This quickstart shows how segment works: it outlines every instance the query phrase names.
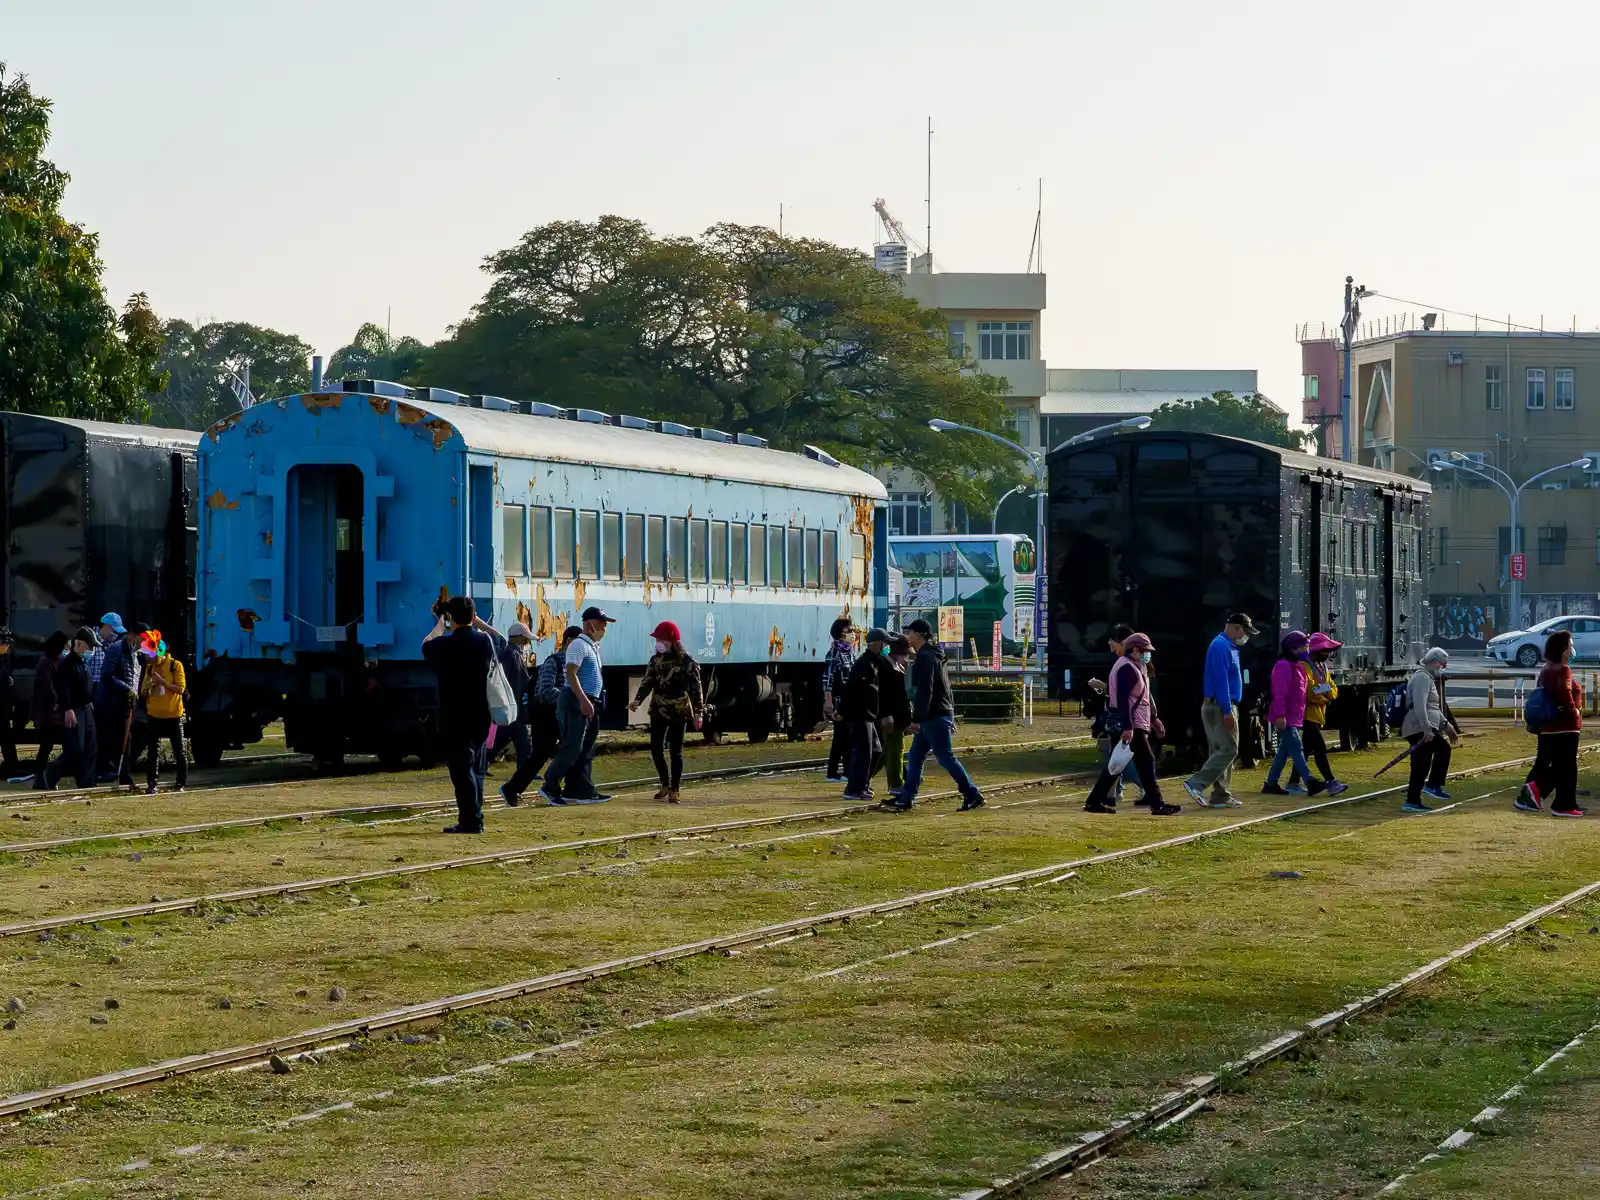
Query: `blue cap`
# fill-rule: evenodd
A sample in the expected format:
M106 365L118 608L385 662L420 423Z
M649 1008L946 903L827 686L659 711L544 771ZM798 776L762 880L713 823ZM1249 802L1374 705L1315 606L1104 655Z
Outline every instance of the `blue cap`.
M126 634L127 630L120 615L114 612L108 612L101 617L99 624L103 626L110 626L117 634Z

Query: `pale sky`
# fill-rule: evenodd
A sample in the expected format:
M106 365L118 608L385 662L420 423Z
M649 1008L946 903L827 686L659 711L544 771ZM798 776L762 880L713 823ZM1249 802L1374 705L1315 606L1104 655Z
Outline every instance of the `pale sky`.
M933 246L943 270L1023 270L1042 176L1049 295L1042 345L1050 366L1259 369L1263 390L1296 413L1300 389L1295 323L1337 319L1343 276L1425 304L1593 329L1600 163L1593 151L1600 5L1590 0L1348 0L1332 5L1274 0L1014 0L1001 4L873 0L594 0L556 5L539 0L76 0L0 0L0 56L56 103L51 156L72 174L66 212L100 234L112 299L143 289L165 317L247 320L299 334L328 354L368 319L432 341L483 293L480 260L546 220L628 214L664 233L693 234L718 221L774 224L782 202L788 230L868 249L877 196L920 235L924 222L925 119L934 119Z

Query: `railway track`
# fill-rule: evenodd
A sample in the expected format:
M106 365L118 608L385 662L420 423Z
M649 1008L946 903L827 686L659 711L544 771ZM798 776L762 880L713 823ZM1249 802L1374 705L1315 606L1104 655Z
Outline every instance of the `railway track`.
M1143 844L898 897L792 919L581 966L311 1028L270 1040L170 1059L0 1098L0 1116L13 1116L45 1109L73 1100L145 1086L180 1076L242 1068L266 1062L273 1056L296 1055L356 1038L436 1019L452 1013L559 990L662 963L750 946L780 943L828 926L922 907L961 897L1060 879L1085 868L1128 859L1401 792L1404 784L1269 813ZM1523 758L1454 771L1452 779L1466 779L1527 764L1531 759ZM1598 883L1560 903L1572 903L1600 887ZM1160 1109L1168 1117L1182 1107L1164 1101ZM1510 791L1508 786L1479 794L1475 800ZM77 923L91 918L82 915L54 921ZM1405 987L1428 976L1412 974ZM282 887L252 890L267 895ZM774 824L786 818L771 818L759 823Z

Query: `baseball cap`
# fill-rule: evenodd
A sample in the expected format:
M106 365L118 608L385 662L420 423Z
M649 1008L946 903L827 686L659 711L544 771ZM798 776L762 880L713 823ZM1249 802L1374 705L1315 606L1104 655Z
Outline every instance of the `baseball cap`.
M906 624L904 628L905 632L914 632L926 638L932 638L933 630L929 622L921 618L916 618Z
M93 648L98 648L101 644L97 631L89 626L79 628L73 636L73 641L81 641Z
M607 623L615 623L615 619L610 617L599 607L592 606L585 609L582 614L582 621L599 621Z
M120 615L115 612L108 612L100 618L99 625L104 626L110 626L117 634L126 634L127 630Z
M881 643L887 644L892 641L891 635L884 629L880 627L874 627L869 632L866 638L866 644Z
M1258 632L1251 619L1246 613L1236 612L1226 617L1225 624L1236 624L1248 634L1253 635Z
M515 622L509 628L506 635L508 639L513 638L524 638L532 640L531 632L526 624L519 622Z

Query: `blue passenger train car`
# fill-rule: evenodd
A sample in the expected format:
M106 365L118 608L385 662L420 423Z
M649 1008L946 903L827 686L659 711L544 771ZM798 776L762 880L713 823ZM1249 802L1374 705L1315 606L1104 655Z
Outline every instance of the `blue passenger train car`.
M282 717L289 746L334 763L347 753L375 753L390 767L410 753L430 762L437 693L419 649L440 597L465 593L498 629L522 620L533 632L541 658L587 605L599 605L618 620L601 646L606 668L605 724L626 725L628 701L652 649L650 632L661 619L674 621L705 672L710 702L706 732L743 731L759 741L780 730L801 737L821 716L821 667L834 617L869 624L886 616L885 538L877 536L886 494L877 479L809 448L804 455L771 450L759 439L605 414L368 381L347 382L253 406L215 425L201 439L197 597L200 674L193 734L198 759L214 759L224 746L258 740L263 725Z

